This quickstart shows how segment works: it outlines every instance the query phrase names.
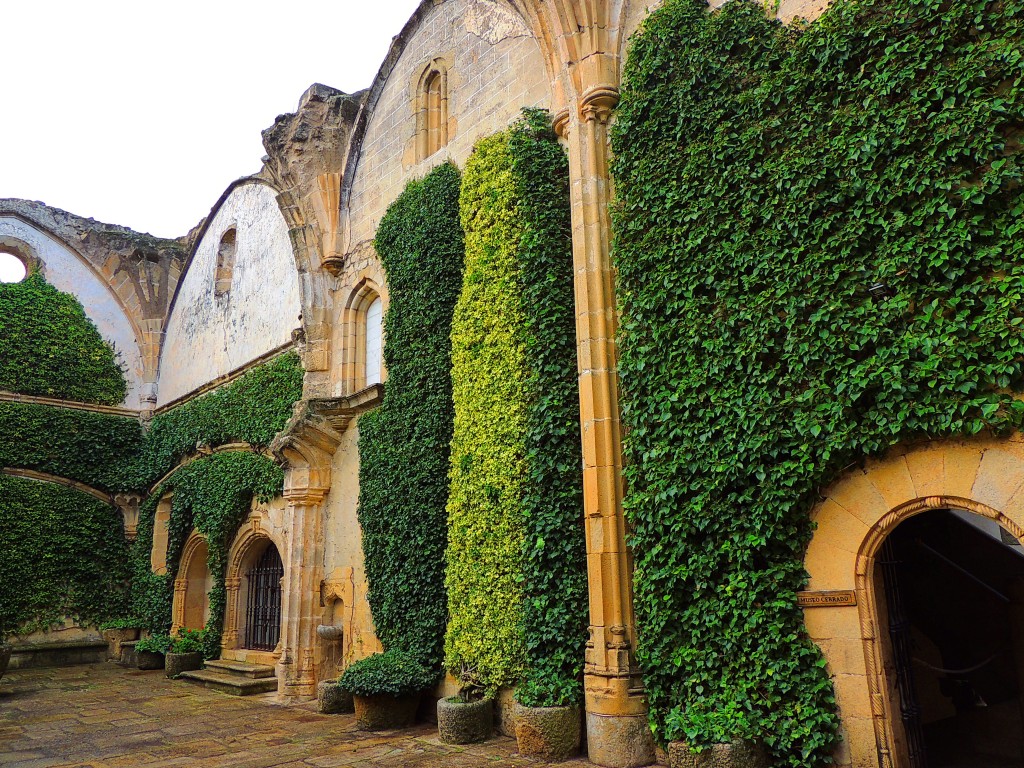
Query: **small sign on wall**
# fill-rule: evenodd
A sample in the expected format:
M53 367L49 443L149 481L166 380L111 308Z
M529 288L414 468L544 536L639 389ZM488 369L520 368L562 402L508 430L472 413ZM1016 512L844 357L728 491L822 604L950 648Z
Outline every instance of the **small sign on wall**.
M803 591L797 593L798 605L803 608L856 606L857 602L855 592L851 590L833 590L831 591Z

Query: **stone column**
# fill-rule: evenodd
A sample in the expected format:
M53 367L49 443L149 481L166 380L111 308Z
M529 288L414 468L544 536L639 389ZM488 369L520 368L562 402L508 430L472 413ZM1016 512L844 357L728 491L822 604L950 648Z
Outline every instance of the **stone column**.
M233 650L238 648L238 624L239 608L238 604L241 582L241 577L226 577L225 582L226 599L225 604L225 616L221 642L223 649Z
M188 582L187 578L179 577L174 580L173 585L174 594L172 603L173 609L171 636L176 636L179 630L184 627L185 609L185 604Z
M288 696L316 696L316 672L314 660L317 638L315 630L320 618L320 583L323 577L324 546L323 503L327 493L327 488L301 484L296 486L289 482L293 472L286 479L284 495L288 503L287 512L290 524L284 544L283 560L284 572L282 587L282 654L278 663L279 692Z
M590 623L584 679L589 760L599 765L620 768L648 765L654 761L653 742L647 720L647 704L634 655L636 640L632 600L632 561L625 542L625 525L622 509L622 452L617 371L615 277L610 258L610 218L608 208L611 196L608 124L619 93L614 86L596 86L585 92L576 113L556 117L556 127L568 142L570 165L576 312L583 463L585 529L587 544Z

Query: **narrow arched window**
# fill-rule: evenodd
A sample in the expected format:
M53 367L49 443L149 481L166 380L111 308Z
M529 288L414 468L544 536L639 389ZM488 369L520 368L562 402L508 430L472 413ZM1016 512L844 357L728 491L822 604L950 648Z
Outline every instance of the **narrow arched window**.
M218 247L215 280L215 296L220 297L227 296L230 291L236 254L236 242L237 234L235 228L229 228L222 236Z
M365 347L365 382L367 386L381 382L382 327L382 300L377 296L368 306L365 313L365 333L364 337Z
M416 100L417 130L417 159L422 161L448 144L448 101L447 70L440 60L434 60L425 70L420 79Z

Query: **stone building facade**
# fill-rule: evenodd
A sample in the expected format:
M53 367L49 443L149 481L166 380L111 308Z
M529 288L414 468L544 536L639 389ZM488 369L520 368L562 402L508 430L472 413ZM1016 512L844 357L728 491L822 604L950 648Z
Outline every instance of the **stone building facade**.
M582 456L590 609L585 679L587 748L592 762L607 766L644 766L654 760L643 687L633 654L636 642L631 593L631 563L622 511L622 457L616 372L614 276L610 261L608 128L616 102L627 41L656 0L425 0L398 36L370 89L352 96L318 84L304 92L295 113L279 117L263 134L267 154L261 172L231 184L198 228L176 241L160 240L20 200L0 200L0 250L41 269L52 284L77 296L102 334L123 355L130 387L122 409L147 416L232 380L256 364L287 350L299 351L305 372L303 401L271 450L287 470L283 498L256 504L229 549L223 657L276 665L282 695L314 696L318 681L335 677L346 665L379 649L367 600L357 516L359 418L378 403L388 375L379 364L381 312L388 306L388 286L372 244L377 224L406 184L446 160L462 166L477 140L509 125L525 106L548 109L570 159ZM805 559L812 591L848 594L847 602L806 607L807 630L821 647L834 678L844 731L836 762L842 766L905 765L898 705L879 606L878 568L881 541L898 522L924 510L954 507L996 522L1017 538L1024 534L1024 449L1018 439L928 444L849 472L827 491L814 513L818 528ZM245 575L270 546L278 551L283 569L281 641L273 650L249 650L244 639ZM185 545L175 584L174 626L201 627L208 579L203 538L195 532ZM777 11L784 20L821 13L823 3L785 0ZM158 512L152 567L162 568ZM319 626L341 627L340 640L317 632Z

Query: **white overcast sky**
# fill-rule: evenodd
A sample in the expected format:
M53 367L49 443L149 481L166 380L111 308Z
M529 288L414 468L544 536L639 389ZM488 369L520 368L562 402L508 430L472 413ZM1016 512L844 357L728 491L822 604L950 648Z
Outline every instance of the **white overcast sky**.
M4 75L0 76L0 196L32 199L85 216L165 237L180 237L206 215L230 181L259 170L263 150L260 134L281 113L295 111L301 93L315 81L352 93L370 85L390 45L420 0L253 1L223 0L155 2L148 0L2 0Z

